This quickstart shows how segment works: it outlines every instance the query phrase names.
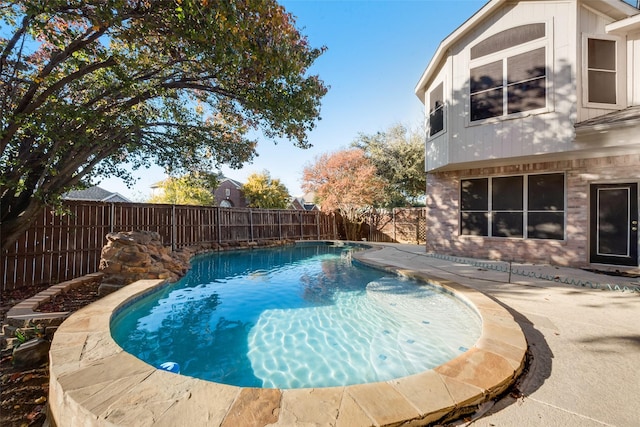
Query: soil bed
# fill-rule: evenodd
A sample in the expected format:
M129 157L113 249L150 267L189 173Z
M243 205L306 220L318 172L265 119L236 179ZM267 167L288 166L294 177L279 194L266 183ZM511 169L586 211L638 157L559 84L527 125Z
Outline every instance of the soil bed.
M49 379L48 362L36 368L23 369L14 367L12 363L12 348L3 348L0 352L0 426L7 427L20 426L41 426L46 418L46 404L48 395ZM40 305L36 310L42 312L73 312L99 299L97 288L99 284L88 284L59 294L47 302ZM50 285L39 285L2 292L0 302L0 324L4 324L7 311L16 304L48 288Z

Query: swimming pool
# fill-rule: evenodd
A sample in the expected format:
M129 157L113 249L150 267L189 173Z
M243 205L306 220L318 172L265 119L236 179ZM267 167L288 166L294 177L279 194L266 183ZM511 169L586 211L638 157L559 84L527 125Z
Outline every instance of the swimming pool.
M112 338L110 327L114 316L141 299L168 286L162 279L137 281L74 313L58 327L49 351L50 361L49 414L56 425L112 426L116 425L159 426L189 425L195 427L250 425L426 425L473 411L482 403L495 399L512 385L524 368L527 343L523 331L507 309L492 299L460 283L433 276L436 271L457 271L458 265L420 256L424 248L414 248L413 252L401 245L371 245L371 250L355 252L353 256L366 265L412 277L434 284L464 300L478 311L482 319L482 334L473 347L459 356L437 367L417 374L388 381L333 387L296 389L243 388L171 373L146 363L122 349Z
M435 287L354 263L351 254L358 248L325 244L308 244L283 248L224 253L195 258L190 273L180 281L121 309L112 319L111 332L114 340L128 352L156 367L167 361L179 363L182 374L211 381L245 387L285 388L324 387L391 380L431 369L454 358L473 346L482 331L479 315L461 300Z

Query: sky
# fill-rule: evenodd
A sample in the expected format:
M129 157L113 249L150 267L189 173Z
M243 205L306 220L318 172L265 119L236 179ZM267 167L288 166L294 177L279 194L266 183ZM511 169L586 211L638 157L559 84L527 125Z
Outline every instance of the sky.
M253 173L269 172L272 179L278 179L286 186L292 196L302 196L301 181L303 168L312 163L321 154L335 152L349 147L359 134L372 135L400 123L412 128L420 126L424 121L424 107L414 93L415 86L441 41L461 25L485 4L486 0L283 0L281 4L296 17L296 25L314 47L327 46L327 51L316 60L309 73L318 75L331 88L322 100L321 119L307 137L313 147L305 150L296 147L287 140L277 142L259 136L256 159L239 170L222 167L224 176L243 182ZM143 201L150 196L150 185L166 178L160 167L133 172L139 179L131 190L118 178L103 179L99 185L106 190L117 192L135 201Z

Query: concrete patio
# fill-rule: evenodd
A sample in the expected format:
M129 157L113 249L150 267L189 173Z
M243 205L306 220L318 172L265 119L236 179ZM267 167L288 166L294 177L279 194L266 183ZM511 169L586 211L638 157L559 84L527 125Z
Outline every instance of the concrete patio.
M538 265L514 264L512 269L540 277L554 277L555 281L538 279L521 274L512 274L510 283L507 263L486 261L487 265L495 264L498 271L465 263L438 259L427 254L422 246L402 245L388 245L383 250L367 252L363 257L371 261L419 271L435 277L453 280L483 292L509 309L524 332L533 358L529 372L517 383L522 396L517 398L509 396L492 405L487 403L484 415L457 424L481 426L638 426L640 421L640 407L637 400L640 395L640 292L633 290L622 291L609 289L638 289L639 279L596 274L581 270ZM600 284L600 290L560 282Z

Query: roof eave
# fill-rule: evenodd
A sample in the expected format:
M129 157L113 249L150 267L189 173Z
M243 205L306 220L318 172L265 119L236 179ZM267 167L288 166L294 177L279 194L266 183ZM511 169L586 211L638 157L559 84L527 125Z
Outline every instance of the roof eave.
M428 82L432 78L435 71L449 49L456 42L465 35L481 21L509 0L491 0L480 9L452 33L441 42L415 88L414 92L419 99L424 102L422 95ZM620 31L616 25L622 26L633 25L633 29L637 28L636 22L633 18L639 19L633 12L640 12L639 10L621 0L601 0L605 3L622 14L635 15L607 26L608 33L611 26L612 31Z
M635 15L609 24L605 27L607 33L618 34L625 34L631 31L640 29L640 13Z
M605 123L590 125L583 126L575 125L575 131L577 135L584 135L596 133L601 133L607 131L616 130L620 130L624 128L635 127L640 127L640 119L635 119L633 120L629 120L622 122Z
M439 64L445 56L450 47L465 35L481 21L505 3L508 0L491 0L487 3L440 43L435 53L421 77L414 91L417 97L424 103L422 94L428 81L432 78L434 72Z

